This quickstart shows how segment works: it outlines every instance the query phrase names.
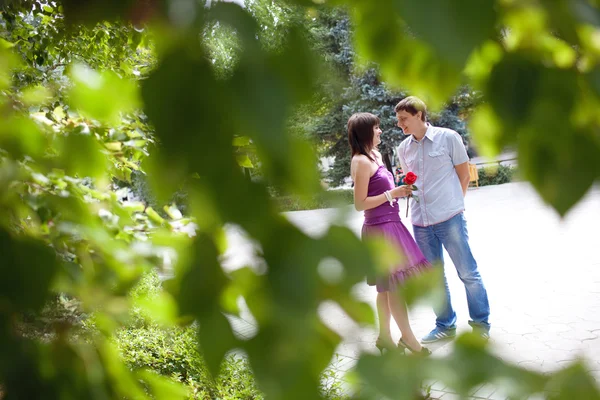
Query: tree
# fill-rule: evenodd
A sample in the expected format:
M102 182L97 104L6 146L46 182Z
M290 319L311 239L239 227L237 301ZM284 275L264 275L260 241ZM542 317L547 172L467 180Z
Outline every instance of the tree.
M404 90L395 90L383 81L378 66L372 63L363 66L354 49L353 42L352 24L346 11L335 9L322 9L313 17L309 26L310 38L318 53L322 54L341 78L333 83L323 82L324 106L329 108L328 113L312 115L312 124L308 126L311 136L325 147L322 155L335 157L335 162L327 174L332 184L339 185L349 176L350 164L349 147L347 141L346 123L349 117L355 112L370 112L381 117L382 142L379 148L390 171L397 162L394 158L394 150L405 137L401 130L396 125L394 106L409 94ZM466 124L463 118L467 116L463 105L473 107L473 101L466 102L464 98L469 96L474 100L478 98L477 94L467 86L463 86L441 111L430 115L430 119L433 123L456 130L469 145L470 138Z
M278 214L265 185L277 185L299 195L312 193L319 187L312 146L289 129L289 117L312 100L324 71L322 63L300 25L285 25L279 46L269 47L261 42L261 26L248 10L232 3L199 4L195 1L112 1L12 2L3 9L0 48L0 194L0 245L3 257L0 272L0 381L6 398L176 398L186 396L170 379L124 368L110 340L131 306L125 294L140 277L174 254L174 274L154 312L167 311L164 318L170 325L195 321L203 355L214 376L226 352L239 347L247 353L259 385L269 398L317 399L320 375L341 339L319 319L318 308L324 301L336 302L357 323L374 323L373 310L352 296L352 288L383 263L380 243L362 243L351 231L334 226L318 240L305 235ZM466 77L484 96L484 103L475 109L471 127L482 151L488 153L508 144L517 144L522 172L561 215L567 212L600 175L598 133L598 50L594 42L596 3L560 1L554 3L428 0L420 3L379 1L346 3L354 29L355 49L360 58L380 65L380 81L397 91L401 87L424 98L438 111ZM362 355L356 369L366 398L381 396L411 399L423 379L438 378L464 395L484 381L508 381L514 396L523 397L546 390L551 398L600 398L597 387L579 361L549 376L520 369L491 356L479 340L467 334L457 339L453 353L442 360L405 357L391 353L381 357ZM79 298L85 311L95 315L100 333L86 341L74 341L69 324L57 326L56 335L41 343L22 336L16 328L23 313L41 308L49 294L61 291ZM265 270L245 268L226 274L220 264L224 249L223 224L236 224L259 243ZM137 168L147 173L167 217L145 204L131 200L112 185ZM257 322L258 332L251 340L237 339L223 313L236 313L239 299L244 299ZM240 148L252 140L266 179L263 183L247 180L240 166ZM236 56L217 58L211 28L228 26L236 38L222 47ZM318 265L329 257L339 260L345 272L335 284L320 277ZM167 199L185 183L191 218L187 218ZM428 276L403 288L409 300L438 286ZM97 42L104 43L82 58L74 56ZM302 15L313 13L313 7L297 2ZM563 128L559 140L553 136L556 125Z

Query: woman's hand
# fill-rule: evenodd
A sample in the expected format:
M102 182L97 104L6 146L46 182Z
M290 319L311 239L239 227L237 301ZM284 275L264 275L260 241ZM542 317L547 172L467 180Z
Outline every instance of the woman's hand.
M402 197L406 197L412 194L412 190L411 186L405 185L403 185L390 190L391 195L395 198Z

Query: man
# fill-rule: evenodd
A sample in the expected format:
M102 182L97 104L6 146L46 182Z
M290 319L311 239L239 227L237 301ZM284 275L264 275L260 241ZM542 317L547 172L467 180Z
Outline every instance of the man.
M468 242L468 234L464 214L464 197L467 191L469 180L468 157L461 138L458 133L452 130L433 126L426 122L427 112L425 102L411 95L399 102L395 108L398 125L408 137L398 147L398 157L404 173L412 172L419 176L415 184L418 188L419 202L411 198L413 232L417 243L426 258L432 263L439 262L443 265L443 246L447 251L466 289L469 312L471 318L469 322L475 332L488 340L490 327L488 320L490 311L487 293ZM423 343L429 343L456 336L456 314L452 307L448 284L444 273L444 282L446 294L446 302L443 309L436 310L436 327L420 341Z

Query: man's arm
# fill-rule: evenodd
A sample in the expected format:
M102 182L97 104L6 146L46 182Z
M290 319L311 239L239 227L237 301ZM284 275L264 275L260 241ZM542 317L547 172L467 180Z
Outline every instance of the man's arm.
M451 158L460 182L463 192L463 196L466 196L468 185L470 180L470 176L468 163L469 159L461 137L456 131L449 131L452 133L446 137L449 139L449 146Z
M470 179L470 176L468 162L465 162L454 166L459 179L463 192L463 196L466 196L467 191Z

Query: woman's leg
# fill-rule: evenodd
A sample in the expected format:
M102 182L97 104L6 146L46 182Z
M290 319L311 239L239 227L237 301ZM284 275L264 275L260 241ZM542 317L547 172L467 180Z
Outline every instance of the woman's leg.
M378 341L383 345L393 345L393 341L391 336L390 325L391 318L388 297L388 292L382 292L377 294L377 306L379 322L379 332Z
M388 300L389 308L401 332L403 341L415 351L420 351L422 347L413 332L408 319L408 311L404 300L399 291L398 291L388 293Z

